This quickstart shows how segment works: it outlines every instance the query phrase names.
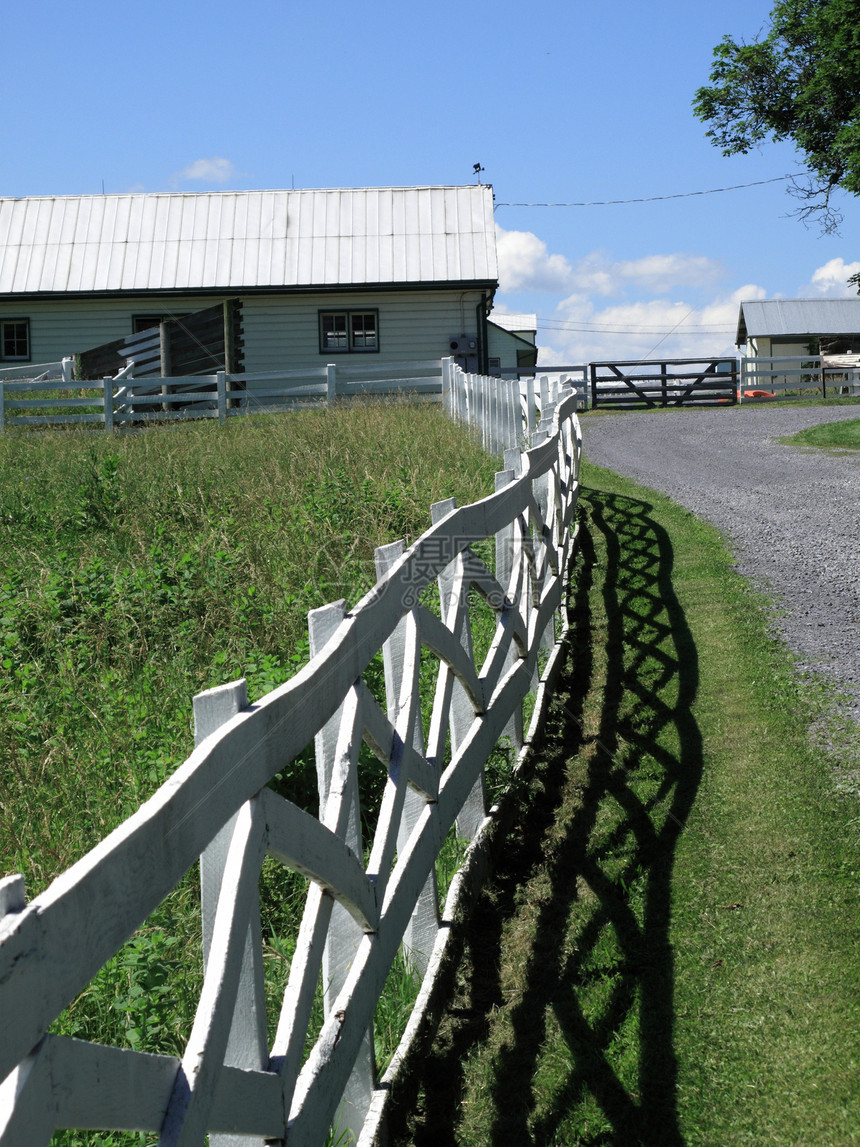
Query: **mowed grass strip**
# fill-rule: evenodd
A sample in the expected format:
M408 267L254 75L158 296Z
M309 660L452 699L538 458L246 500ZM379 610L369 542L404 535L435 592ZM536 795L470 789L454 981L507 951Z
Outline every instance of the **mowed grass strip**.
M779 440L786 444L812 447L824 449L860 450L860 419L841 422L827 423L806 428L794 435Z
M581 543L571 585L571 632L567 658L529 783L519 795L514 830L504 848L504 865L465 930L456 993L419 1081L418 1102L400 1117L401 1143L438 1144L840 1144L860 1141L859 804L838 791L839 771L851 772L857 761L837 761L811 745L808 730L822 703L822 691L799 681L787 651L770 635L764 602L733 570L730 555L715 531L661 495L587 465L582 502Z

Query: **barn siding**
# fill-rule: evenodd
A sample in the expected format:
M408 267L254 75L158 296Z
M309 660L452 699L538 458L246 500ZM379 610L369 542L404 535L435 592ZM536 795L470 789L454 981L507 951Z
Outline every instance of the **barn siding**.
M243 298L245 371L296 370L320 366L331 360L351 365L437 359L448 353L448 340L462 333L476 334L476 308L482 293L475 290L316 293L305 295L254 295ZM165 298L142 295L112 299L0 301L0 317L30 318L31 360L35 363L50 362L132 334L132 316L147 313L183 314L223 301L219 296L192 294ZM319 353L318 320L319 310L376 309L379 314L379 353L323 355Z
M94 347L123 338L132 333L132 315L167 312L179 314L199 309L221 301L217 298L192 296L162 300L143 297L91 300L47 300L17 301L11 304L0 299L0 317L30 318L31 360L35 363L52 362Z
M252 296L244 301L245 368L249 372L322 366L330 361L353 366L438 359L449 353L448 345L451 338L463 333L476 334L476 308L481 296L479 291L411 291L378 293L344 293L303 296ZM379 353L333 355L319 350L318 315L320 310L375 309L379 312Z

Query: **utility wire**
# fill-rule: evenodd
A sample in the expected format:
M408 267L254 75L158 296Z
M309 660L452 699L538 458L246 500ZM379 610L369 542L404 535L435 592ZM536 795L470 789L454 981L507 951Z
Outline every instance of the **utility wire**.
M513 203L501 202L495 204L495 208L504 207L583 207L634 204L660 201L713 194L763 185L795 178L798 173L794 173L755 182L713 189L666 195L607 201L571 202L551 202Z
M665 326L644 325L633 330L611 324L593 324L586 321L572 321L568 322L543 318L538 317L538 324L542 329L557 330L562 331L566 330L596 334L663 333ZM689 324L684 326L687 332L695 331L706 335L715 334L732 333L737 327L726 325L711 325Z

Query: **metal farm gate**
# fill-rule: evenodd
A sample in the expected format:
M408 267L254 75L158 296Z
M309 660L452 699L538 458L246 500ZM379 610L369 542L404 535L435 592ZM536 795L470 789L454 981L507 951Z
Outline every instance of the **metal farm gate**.
M592 407L637 408L653 408L688 405L735 404L738 398L738 375L737 360L733 358L712 358L708 359L674 359L661 361L598 362L589 364Z

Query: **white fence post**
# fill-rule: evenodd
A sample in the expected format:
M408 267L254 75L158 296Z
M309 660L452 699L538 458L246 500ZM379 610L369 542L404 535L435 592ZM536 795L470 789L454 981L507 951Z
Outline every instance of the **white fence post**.
M72 381L74 369L74 357L63 357L61 364L61 373L62 381L68 383Z
M223 425L226 421L227 416L226 381L226 372L219 370L216 374L217 406L218 416L219 423Z
M336 364L326 364L326 399L327 405L331 405L337 395L337 368Z
M451 417L456 417L456 403L454 395L452 391L453 381L453 369L454 361L452 357L446 357L441 360L442 405L444 411Z
M519 532L516 521L512 521L495 535L495 549L496 578L507 597L513 572L521 554L521 540L518 536ZM504 735L508 736L517 751L523 747L523 705L519 705L513 714L504 731ZM495 490L500 491L513 482L517 476L516 468L508 466L509 456L516 452L518 467L521 463L518 451L510 447L504 454L505 469L495 474ZM516 646L512 643L507 655L505 668L506 672L519 656Z
M103 409L104 427L106 431L113 431L114 427L113 392L113 379L109 377L104 377L103 382Z
M536 407L535 376L530 376L527 380L526 415L526 435L529 443L536 428Z
M383 645L383 659L388 719L396 728L401 723L402 705L412 706L412 711L406 714L406 721L411 730L411 744L421 755L426 751L422 727L417 666L410 665L407 659L407 629L411 618L406 614ZM438 896L434 871L429 877L419 895L403 939L404 954L408 964L423 976L427 969L439 925ZM428 801L420 794L410 788L406 793L397 836L397 851L405 850L411 834ZM402 540L375 549L376 576L380 581L402 555L405 547ZM411 672L414 676L410 683L406 678ZM410 624L417 623L413 617Z
M227 1065L249 1070L265 1070L268 1058L262 942L259 909L259 892L255 890L245 941L239 987L224 1061ZM237 812L215 836L200 858L201 905L204 973L208 964L215 918L228 852L238 816ZM240 680L197 694L193 701L195 747L248 706L246 680ZM263 1147L264 1141L258 1137L212 1133L209 1138L211 1147Z
M332 1015L334 1003L346 980L364 934L361 928L341 904L334 903L324 950L322 969L324 1013L326 1020ZM372 1029L365 1032L358 1055L342 1096L338 1101L338 1126L340 1131L349 1131L357 1139L369 1107L375 1080ZM321 820L330 794L343 705L314 737ZM309 611L308 620L310 654L312 658L320 652L338 628L346 615L346 602L341 600ZM358 779L355 768L350 767L347 775L338 779L348 811L343 840L356 856L362 856Z

